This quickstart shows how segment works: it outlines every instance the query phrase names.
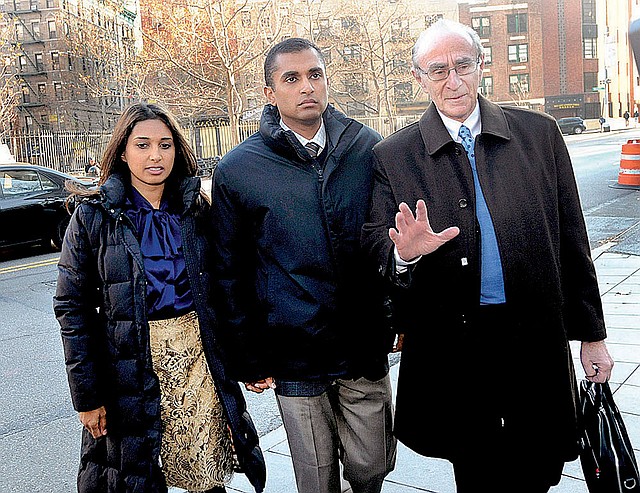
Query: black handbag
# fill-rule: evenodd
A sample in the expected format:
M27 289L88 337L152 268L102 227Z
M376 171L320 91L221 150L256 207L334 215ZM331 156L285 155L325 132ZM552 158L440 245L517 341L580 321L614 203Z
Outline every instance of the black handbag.
M583 379L580 384L580 403L582 427L580 460L586 483L590 493L640 493L640 481L637 464L627 431L619 411L614 401L609 384L593 383Z

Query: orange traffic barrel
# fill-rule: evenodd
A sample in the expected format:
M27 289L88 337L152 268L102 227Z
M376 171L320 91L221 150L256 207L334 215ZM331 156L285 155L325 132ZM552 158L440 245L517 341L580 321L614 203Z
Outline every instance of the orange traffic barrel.
M633 139L622 145L622 149L618 179L618 184L628 186L640 186L640 139Z

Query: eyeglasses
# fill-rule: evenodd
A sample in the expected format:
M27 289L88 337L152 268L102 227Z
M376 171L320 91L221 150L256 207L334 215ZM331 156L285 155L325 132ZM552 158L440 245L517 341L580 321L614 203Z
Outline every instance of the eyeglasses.
M432 81L441 81L447 79L451 71L455 71L458 76L465 76L475 72L480 62L480 56L474 61L464 61L457 63L452 67L449 68L445 67L436 67L425 70L416 66L416 70L425 75Z

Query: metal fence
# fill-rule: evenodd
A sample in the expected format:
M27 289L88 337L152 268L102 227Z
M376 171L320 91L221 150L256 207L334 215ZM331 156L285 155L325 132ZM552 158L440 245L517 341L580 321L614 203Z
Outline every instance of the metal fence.
M91 157L100 162L112 132L67 132L35 131L28 133L20 133L10 134L6 139L6 143L16 160L44 166L70 173L82 173ZM185 125L185 133L191 144L199 161L205 163L222 156L233 147L233 133L231 128L225 124L207 125ZM358 120L377 130L381 135L386 136L398 129L418 119L420 115L391 118L363 118ZM259 121L242 122L239 127L241 141L258 130Z

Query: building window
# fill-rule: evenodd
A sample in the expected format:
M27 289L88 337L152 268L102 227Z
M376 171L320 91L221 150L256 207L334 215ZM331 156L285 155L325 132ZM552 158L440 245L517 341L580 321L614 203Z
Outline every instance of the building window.
M480 37L489 37L491 34L491 23L489 17L473 17L472 20L472 28L477 32Z
M46 0L46 7L49 8L54 8L55 6L55 0Z
M60 68L59 53L57 52L51 52L52 66L52 70L59 70Z
M27 115L26 117L25 115L25 126L28 132L33 130L33 119L31 116Z
M443 14L427 14L425 17L425 29L429 27L440 19L444 18L443 17Z
M31 102L30 93L28 85L24 84L21 87L22 98L22 102L25 103L29 103Z
M583 41L583 58L588 59L593 59L597 58L597 38L584 38Z
M485 96L489 96L493 94L493 77L491 76L486 76L482 78L480 86L481 94Z
M15 25L15 32L16 40L19 41L23 41L24 39L24 26L20 23Z
M251 16L251 12L247 10L241 12L241 23L243 27L250 27L252 23Z
M391 39L393 41L398 41L408 37L409 35L409 19L397 19L391 23L390 29Z
M25 55L21 55L18 57L19 65L19 71L21 72L25 72L27 68L27 59Z
M68 58L67 56L68 62L68 69L69 71L73 71L73 66L74 68L73 62L73 58L71 54L68 54Z
M57 101L61 101L63 100L62 87L62 83L60 82L54 82L53 85L54 89L55 97Z
M596 24L596 0L582 0L582 24Z
M361 95L366 93L367 89L365 81L362 73L351 73L347 78L342 79L342 83L346 92L351 95Z
M584 78L584 92L591 92L597 89L598 85L598 72L586 72L583 74Z
M519 94L525 94L529 92L529 74L517 74L509 76L509 92Z
M40 23L37 21L35 21L31 23L31 31L34 38L35 39L39 39L40 37Z
M38 83L38 97L40 101L44 101L46 97L46 83Z
M356 44L351 44L353 45L348 45L344 46L343 51L343 58L348 61L353 60L360 60L361 56L360 45Z
M508 58L509 62L528 62L528 44L519 44L515 45L508 45Z
M396 103L404 103L411 102L413 98L413 88L411 83L399 83L394 86L394 97Z
M322 48L321 51L324 59L325 65L329 65L330 64L332 59L331 54L331 47L326 47L328 48Z
M53 39L57 38L56 25L55 20L49 20L47 24L48 24L49 39Z
M524 33L528 32L528 15L525 13L518 14L513 14L507 15L507 33L512 34Z
M30 10L35 11L39 10L38 9L38 0L29 0Z
M488 65L492 63L492 47L490 46L485 46L487 47L483 47L484 57L484 61L485 65Z
M359 25L356 17L352 16L348 16L346 17L342 17L341 20L342 29L346 31L357 32L359 32Z
M35 56L36 69L38 72L42 72L45 70L44 65L43 58L43 54L41 53L36 53Z

